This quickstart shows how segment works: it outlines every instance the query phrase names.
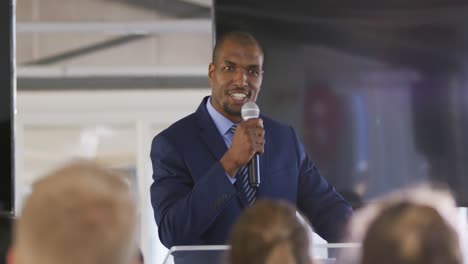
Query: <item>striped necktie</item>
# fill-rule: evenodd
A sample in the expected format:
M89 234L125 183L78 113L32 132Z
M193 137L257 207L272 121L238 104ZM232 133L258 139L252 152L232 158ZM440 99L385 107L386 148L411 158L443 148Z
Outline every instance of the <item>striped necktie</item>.
M236 179L240 180L248 202L250 206L251 205L255 202L256 198L256 189L252 187L249 185L248 176L248 167L247 165L240 168L237 174ZM237 127L237 124L233 124L230 130L233 136Z

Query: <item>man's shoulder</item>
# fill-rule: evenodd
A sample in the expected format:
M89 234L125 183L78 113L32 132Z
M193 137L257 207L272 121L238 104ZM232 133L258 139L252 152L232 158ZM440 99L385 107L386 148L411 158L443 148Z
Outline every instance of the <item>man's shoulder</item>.
M157 136L163 136L167 137L178 136L181 134L185 134L194 129L194 128L196 124L196 113L193 113L175 122L158 134Z

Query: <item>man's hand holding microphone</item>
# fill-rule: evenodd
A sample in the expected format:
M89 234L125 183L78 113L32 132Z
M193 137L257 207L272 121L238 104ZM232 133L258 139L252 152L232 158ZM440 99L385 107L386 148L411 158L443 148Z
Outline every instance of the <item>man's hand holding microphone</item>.
M252 187L258 188L260 182L259 159L259 154L264 154L265 132L262 119L258 118L259 114L259 108L254 102L247 102L242 108L242 116L244 121L238 124L237 128L233 137L231 146L221 159L220 162L224 169L230 177L234 178L239 170L244 166L249 165L249 182Z

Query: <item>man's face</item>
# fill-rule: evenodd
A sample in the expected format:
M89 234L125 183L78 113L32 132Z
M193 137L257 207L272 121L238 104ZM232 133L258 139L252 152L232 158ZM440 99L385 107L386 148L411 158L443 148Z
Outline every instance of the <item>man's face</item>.
M242 120L241 113L241 108L244 103L256 101L262 81L262 74L263 54L259 47L255 45L243 45L233 40L228 39L223 44L216 57L216 61L210 64L209 69L209 79L212 90L211 100L213 107L231 121L238 122Z

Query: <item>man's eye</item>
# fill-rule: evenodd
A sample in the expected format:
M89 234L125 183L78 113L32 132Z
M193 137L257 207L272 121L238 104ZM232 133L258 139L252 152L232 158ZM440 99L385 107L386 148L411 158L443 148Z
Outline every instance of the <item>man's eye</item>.
M259 76L260 75L260 71L256 69L250 69L248 73L250 74L248 75Z
M223 71L234 71L235 69L235 67L231 66L224 66L223 69Z

